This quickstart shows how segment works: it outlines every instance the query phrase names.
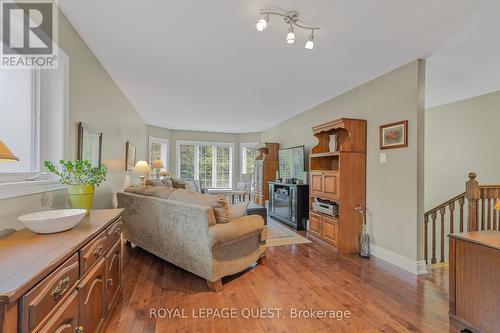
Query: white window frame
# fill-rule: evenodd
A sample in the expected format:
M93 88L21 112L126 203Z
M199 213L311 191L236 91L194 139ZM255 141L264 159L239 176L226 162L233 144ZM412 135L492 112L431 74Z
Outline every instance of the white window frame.
M46 179L30 181L27 178L34 176L41 170L41 162L39 154L41 148L39 141L32 144L33 163L37 164L32 166L35 172L31 173L0 173L0 200L63 189L66 187L61 185L58 180L51 176L43 177ZM64 85L60 88L63 90L61 94L62 98L61 105L63 106L62 115L62 121L60 125L62 129L62 133L61 137L63 150L61 153L62 159L67 159L69 155L68 139L69 135L69 56L59 47L59 64L64 81ZM32 111L37 120L33 130L35 134L34 138L39 138L40 128L39 129L40 121L40 93L39 95L40 77L39 70L33 70L33 97Z
M149 136L148 145L148 161L150 160L151 154L151 144L154 143L164 144L166 147L165 159L161 158L164 165L164 170L165 168L168 172L169 166L169 140L165 138L164 138Z
M246 153L245 148L250 147L254 147L258 146L259 142L243 142L245 143L240 143L240 175L247 173L245 169L246 169L246 161L245 163L246 157Z
M196 141L176 140L176 172L177 176L180 176L180 146L183 145L210 146L214 147L215 146L230 147L229 158L229 187L226 189L233 189L233 168L235 164L234 157L234 143L224 142L218 142ZM217 183L217 178L216 161L217 153L216 149L213 149L212 154L212 187L209 189L214 189L213 185ZM195 160L194 171L195 179L199 179L199 149L195 149ZM219 189L225 189L227 188L216 188Z

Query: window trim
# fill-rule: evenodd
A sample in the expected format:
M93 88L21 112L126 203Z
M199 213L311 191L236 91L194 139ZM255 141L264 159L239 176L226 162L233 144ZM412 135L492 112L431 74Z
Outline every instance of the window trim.
M41 157L39 153L41 148L40 139L32 145L33 149L38 145L38 152L31 152L35 155L33 164L39 162L33 173L8 173L0 174L0 199L6 199L35 194L64 189L66 187L60 184L59 181L47 175L44 179L29 181L26 179L37 174L41 171ZM62 138L61 136L63 150L61 153L65 160L69 157L69 70L69 56L60 48L58 48L59 58L64 60L59 62L59 66L61 66L62 74L64 81L61 105L63 106L62 119ZM37 126L34 130L38 131L37 136L40 130L40 113L39 74L39 70L33 70L36 80L35 85L31 88L36 90L34 93L35 98L33 99L32 110L38 119Z
M204 141L177 140L176 141L176 156L175 160L176 170L176 175L180 178L180 145L213 146L230 147L229 158L229 187L225 188L218 188L210 187L209 189L233 189L233 171L235 163L235 159L234 148L235 144L230 142ZM216 150L213 150L212 163L212 185L217 182L216 157ZM199 163L198 162L194 164L195 179L199 177ZM199 161L199 149L195 149L195 161Z
M256 141L254 142L244 142L240 143L240 176L246 173L245 171L244 173L244 167L246 167L246 165L244 162L246 156L244 156L244 154L245 148L250 147L257 147L259 144L260 143Z
M169 153L170 149L169 144L169 139L165 138L150 136L148 138L148 162L152 161L149 161L151 156L151 145L154 141L155 142L167 145L166 146L166 161L163 161L164 165L164 167L168 172L169 168Z

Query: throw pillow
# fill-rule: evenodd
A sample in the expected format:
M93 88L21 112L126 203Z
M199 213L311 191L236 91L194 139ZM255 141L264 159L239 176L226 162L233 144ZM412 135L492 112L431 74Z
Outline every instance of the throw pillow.
M198 180L185 180L186 184L185 189L186 189L190 191L198 193L201 193L201 182Z
M146 182L146 186L165 186L165 185L161 180L153 179L147 179Z
M229 208L229 204L226 198L222 195L211 195L198 193L189 191L185 189L177 189L170 195L169 200L171 200L188 203L205 206L211 207L215 215L216 223L226 223L230 221Z
M247 215L247 210L248 202L239 202L241 203L234 204L229 207L229 211L230 217L231 220L239 218Z
M173 183L171 178L167 177L163 178L162 177L161 181L164 185L169 187L173 187Z
M174 188L181 189L185 189L186 187L186 181L184 179L178 178L171 178L172 183Z
M171 194L175 191L175 189L170 187L164 186L131 186L124 190L127 192L141 195L157 197L161 198L168 199Z

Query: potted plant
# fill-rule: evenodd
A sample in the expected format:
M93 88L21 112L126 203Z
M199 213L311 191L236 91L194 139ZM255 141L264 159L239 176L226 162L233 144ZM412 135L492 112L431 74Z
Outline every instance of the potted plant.
M67 189L72 208L79 208L86 209L88 214L92 208L93 199L95 191L95 186L99 186L106 178L107 170L108 172L107 166L103 164L98 167L93 167L89 161L83 160L70 161L60 160L60 166L58 167L54 165L51 161L45 161L44 164L48 171L58 176L61 184L69 185Z

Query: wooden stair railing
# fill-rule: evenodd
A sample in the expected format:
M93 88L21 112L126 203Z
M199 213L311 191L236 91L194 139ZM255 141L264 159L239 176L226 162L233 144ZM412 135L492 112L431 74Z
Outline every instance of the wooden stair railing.
M500 185L479 185L476 179L476 174L472 172L469 175L469 179L466 183L466 191L438 206L428 211L424 215L424 257L427 264L434 264L438 263L437 250L438 241L439 243L439 263L444 263L446 259L445 253L446 243L446 234L451 233L468 231L487 230L500 230L500 218L499 213L493 208L500 197ZM438 234L436 227L439 222L439 232ZM429 249L432 254L429 259ZM463 218L467 214L467 219Z

